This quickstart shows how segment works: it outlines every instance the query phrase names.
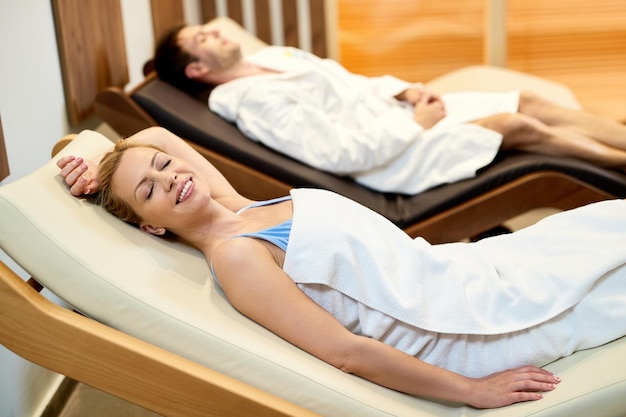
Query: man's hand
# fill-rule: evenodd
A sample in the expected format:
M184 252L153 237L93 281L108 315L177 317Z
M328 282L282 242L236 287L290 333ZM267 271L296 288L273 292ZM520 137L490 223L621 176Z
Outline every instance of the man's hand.
M70 187L70 191L72 195L76 196L92 194L99 190L99 184L97 174L97 165L93 162L80 157L70 156L61 157L57 162L57 166L61 169L60 175L65 179L66 184Z
M402 101L406 101L414 105L420 101L424 95L428 95L432 97L441 97L435 93L424 88L424 86L420 83L418 83L413 86L406 89L394 97L398 100Z
M432 127L446 115L444 103L439 95L426 92L423 92L418 100L414 105L414 121L419 124L425 129L428 129Z

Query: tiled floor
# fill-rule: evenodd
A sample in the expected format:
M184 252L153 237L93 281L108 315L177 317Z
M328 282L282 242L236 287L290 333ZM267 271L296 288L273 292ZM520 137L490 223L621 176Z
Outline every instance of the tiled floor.
M41 417L160 417L160 415L137 406L83 384L70 382L64 385L68 391L66 397L60 400L63 403L54 405Z

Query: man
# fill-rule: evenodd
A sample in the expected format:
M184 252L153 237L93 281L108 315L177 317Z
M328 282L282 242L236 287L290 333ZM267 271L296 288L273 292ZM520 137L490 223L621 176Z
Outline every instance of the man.
M378 191L415 194L435 186L474 176L477 170L490 163L500 150L510 149L579 158L602 166L622 169L626 168L626 127L614 121L560 107L530 92L483 93L479 92L438 95L424 89L422 85L409 83L390 76L370 78L350 73L336 62L291 47L269 47L243 58L239 45L220 36L219 31L197 25L178 27L160 41L155 58L155 67L161 79L193 94L210 86L215 86L209 97L209 108L236 125L249 137L318 169L352 177L361 184Z

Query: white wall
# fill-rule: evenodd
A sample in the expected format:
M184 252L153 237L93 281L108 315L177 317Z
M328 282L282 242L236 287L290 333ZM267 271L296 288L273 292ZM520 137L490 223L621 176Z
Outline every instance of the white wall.
M77 132L85 128L96 129L100 123L95 117L78 127L68 125L53 19L50 0L0 0L0 111L11 174L0 185L13 181L28 174L49 160L53 144L68 133ZM61 376L25 361L0 345L0 417L33 417L38 416L61 380ZM130 77L129 89L142 79L142 68L144 63L152 54L153 47L151 19L149 0L121 0ZM184 0L185 14L189 23L197 23L199 14L197 0ZM27 274L16 267L6 254L0 251L0 260L27 279ZM45 295L56 301L52 295Z

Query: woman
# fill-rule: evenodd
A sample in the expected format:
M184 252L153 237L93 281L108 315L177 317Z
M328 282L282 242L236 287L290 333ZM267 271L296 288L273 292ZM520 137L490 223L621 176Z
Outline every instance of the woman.
M432 246L420 238L413 240L386 219L341 196L321 190L293 190L287 198L257 203L238 194L215 168L177 137L161 128L149 128L120 143L97 164L73 157L60 158L58 165L73 195L99 190L104 208L151 234L162 235L169 231L202 251L229 300L239 311L297 346L344 371L409 394L463 402L479 408L489 408L542 398L542 392L554 390L560 378L538 367L580 349L597 346L626 334L626 268L619 268L626 263L626 226L616 221L623 217L626 202L617 199L557 215L523 231L470 244L460 243ZM593 254L593 261L581 265L580 257L589 253L589 248L608 248Z

